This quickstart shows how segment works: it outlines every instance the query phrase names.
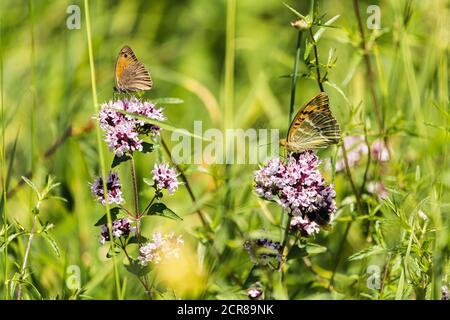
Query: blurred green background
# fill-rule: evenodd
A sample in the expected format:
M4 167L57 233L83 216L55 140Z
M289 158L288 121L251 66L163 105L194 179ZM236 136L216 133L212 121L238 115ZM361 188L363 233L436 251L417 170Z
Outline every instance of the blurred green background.
M402 281L401 271L395 269L405 257L404 239L413 234L411 217L420 209L430 217L430 223L426 227L426 245L414 247L408 258L416 268L406 278L401 298L439 298L440 287L448 278L450 180L448 82L449 2L444 0L403 1L359 1L363 22L367 19L366 7L374 3L381 7L381 31L365 30L375 76L374 86L383 109L387 132L391 142L392 158L386 167L371 174L381 176L398 214L386 204L381 203L382 214L370 221L381 224L389 251L351 262L347 257L374 244L371 227L367 232L367 217L357 215L348 203L353 201L350 185L344 174L326 175L336 183L338 218L329 231L322 231L314 242L326 247L326 251L311 257L313 271L302 263L293 263L285 280L290 294L277 293L276 297L298 299L323 298L381 298L374 290L366 287L366 265L393 263L392 275L382 298L393 299ZM104 257L107 250L98 243L99 228L92 226L104 212L91 196L88 184L99 171L95 131L84 127L94 115L83 1L23 1L1 0L2 103L4 111L6 159L2 159L8 173L9 191L31 170L35 184L43 185L46 175L52 174L62 185L55 191L69 202L48 201L41 210L41 218L54 224L51 233L61 249L61 257L57 257L44 239L36 237L32 246L29 264L33 283L44 299L72 296L65 283L67 265L79 265L85 296L101 299L114 298L112 263ZM235 62L233 91L225 93L225 77L227 0L136 1L98 1L89 2L99 103L113 98L114 66L119 49L126 44L131 46L140 60L150 69L155 88L146 96L150 99L169 96L184 99L184 104L164 106L170 125L193 131L193 120L203 120L203 128L223 128L226 112L233 110L233 124L240 128L279 128L283 136L287 129L291 79L297 34L290 24L296 16L277 0L237 0L235 17ZM160 217L145 220L145 231L172 230L185 236L185 258L161 275L178 296L192 298L245 298L251 262L242 246L243 240L255 231L263 229L279 238L281 216L278 207L262 203L252 192L252 172L257 166L233 166L228 173L221 165L189 167L187 173L195 192L216 229L213 246L220 252L220 260L209 255L210 246L204 246L195 210L185 189L166 199L168 205L185 219L180 224ZM318 44L320 60L325 63L331 48L335 49L336 63L329 73L325 89L330 97L331 107L345 135L364 134L363 124L368 125L369 141L375 140L379 134L359 42L359 35L352 1L330 1L320 1L320 14L326 14L325 20L340 14L334 28L327 28ZM29 229L34 196L25 185L7 199L7 216L10 223L17 222ZM143 177L150 178L154 160L164 156L156 152L151 155L139 155L136 160L142 200L150 197L142 182ZM302 104L318 92L316 81L305 76L298 80L296 105ZM17 271L15 263L21 263L26 242L23 236L14 240L9 246L10 278ZM126 278L125 298L146 298L139 284L122 266L119 258L119 269L122 281ZM67 7L74 4L81 8L81 30L70 30L66 28ZM70 125L74 133L47 157L46 152L63 136ZM305 14L309 11L310 1L292 1L288 4ZM322 283L328 279L338 258L338 266L333 290ZM363 164L353 170L353 177L359 184L365 171ZM225 189L220 186L228 186L233 206L224 208ZM127 200L131 203L130 182L121 174ZM341 251L339 247L350 219L353 223ZM324 159L334 155L334 148L319 153ZM301 62L299 73L308 74L308 67ZM40 297L27 288L26 298ZM113 157L104 144L108 164ZM373 196L366 206L378 206ZM421 258L424 254L430 265L426 268ZM3 298L4 285L2 281L0 292ZM170 132L162 132L169 141Z

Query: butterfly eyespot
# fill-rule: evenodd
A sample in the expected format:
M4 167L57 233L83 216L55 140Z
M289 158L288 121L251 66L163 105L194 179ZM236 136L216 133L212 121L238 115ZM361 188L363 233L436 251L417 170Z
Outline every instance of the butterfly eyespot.
M129 56L126 54L124 54L124 57L127 58Z

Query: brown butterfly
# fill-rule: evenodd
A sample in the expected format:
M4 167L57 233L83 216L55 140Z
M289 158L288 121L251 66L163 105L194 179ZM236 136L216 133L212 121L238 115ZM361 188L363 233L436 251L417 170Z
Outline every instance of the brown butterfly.
M319 148L324 148L332 144L338 143L340 139L340 129L336 120L333 116L329 107L329 100L326 93L321 92L302 107L295 116L291 124L288 132L287 139L281 139L280 144L284 146L288 152L300 153L307 150Z
M116 61L115 72L115 85L114 90L123 93L141 91L150 90L153 84L148 70L146 68L138 59L130 47L125 45L120 51Z

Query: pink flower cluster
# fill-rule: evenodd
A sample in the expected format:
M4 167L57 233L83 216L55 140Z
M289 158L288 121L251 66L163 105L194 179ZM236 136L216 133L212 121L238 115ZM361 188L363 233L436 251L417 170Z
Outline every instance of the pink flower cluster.
M364 136L360 135L353 136L346 136L343 141L347 155L347 159L349 167L353 167L357 165L360 161L362 156L367 155L369 151L369 149L365 141ZM389 153L387 147L382 139L376 139L372 144L370 149L372 158L376 161L381 162L385 162L389 160ZM345 165L342 148L338 149L337 159L335 167L337 173L345 169Z
M138 258L140 264L144 266L148 265L150 263L158 264L165 259L173 257L178 258L179 256L179 248L184 242L181 236L176 237L173 233L164 235L159 232L153 233L152 241L147 242L147 243L139 248L140 255Z
M254 173L255 190L258 195L268 200L273 200L279 203L287 213L293 216L291 223L291 229L300 231L304 237L319 232L319 225L329 224L333 217L336 210L335 199L336 194L332 186L327 185L323 177L318 169L320 162L315 153L311 151L307 151L300 154L290 154L287 159L283 161L278 158L271 160L266 166L262 167Z
M174 169L170 168L167 163L163 163L159 164L155 164L153 171L152 170L153 175L153 179L155 183L155 188L160 191L164 189L168 190L169 195L171 195L177 190L180 183L177 179L178 175Z
M127 237L130 233L135 231L135 228L131 227L131 226L128 219L126 218L122 218L124 219L119 219L114 221L112 227L112 234L113 238ZM101 230L100 243L104 245L105 242L110 240L109 232L108 228L106 224L105 224L101 226Z
M130 100L126 99L106 102L102 104L98 117L99 124L105 133L105 138L110 150L114 152L117 156L122 156L127 153L132 154L135 150L142 151L142 141L139 137L140 134L151 135L154 139L160 132L160 127L147 123L144 121L122 113L119 111L124 111L137 114L154 120L163 121L166 119L161 109L149 102L139 100L133 96Z
M120 204L124 201L122 197L122 193L120 180L119 176L117 172L112 171L108 174L106 182L107 197L104 196L103 179L100 177L96 177L94 181L90 186L92 195L103 205L105 205L107 200L109 204L115 203Z

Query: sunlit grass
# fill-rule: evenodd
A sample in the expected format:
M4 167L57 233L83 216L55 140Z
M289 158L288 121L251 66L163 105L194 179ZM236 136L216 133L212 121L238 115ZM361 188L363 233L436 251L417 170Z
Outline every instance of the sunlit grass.
M112 98L114 64L118 49L125 44L132 46L152 74L156 87L145 96L151 100L160 97L179 97L184 103L164 106L170 127L193 129L193 120L203 121L203 128L277 128L284 138L289 119L299 106L320 91L315 66L305 64L304 51L309 32L300 33L289 25L297 17L279 1L215 1L193 0L187 4L141 1L84 1L81 30L68 30L65 25L66 9L71 1L45 2L30 0L19 2L8 0L0 3L0 85L1 123L2 226L11 225L3 234L2 271L0 293L8 300L10 282L22 260L27 238L23 236L4 242L17 230L16 221L29 228L32 192L21 183L21 175L40 182L49 173L62 184L56 191L69 202L46 204L45 217L56 226L51 230L61 250L61 258L56 258L45 242L38 238L33 241L29 263L33 283L43 298L147 298L139 283L122 267L123 255L106 260L106 249L98 244L99 229L93 226L102 212L89 195L88 182L96 175L105 175L113 156L107 151L100 131L86 126L98 110L99 103ZM338 28L325 28L316 46L324 90L330 95L331 108L345 136L362 135L371 143L379 137L387 136L392 159L386 164L367 163L367 157L350 169L354 188L346 171L335 173L322 166L326 180L334 183L337 194L338 215L330 230L324 231L309 241L327 250L289 263L282 288L277 287L281 280L274 277L267 286L274 296L295 299L325 298L368 299L439 299L441 286L449 282L449 212L450 194L448 78L448 8L445 0L380 2L382 30L366 29L368 1L358 1L367 48L364 52L352 1L340 2L319 0L319 11L325 21L340 15L332 24ZM251 262L241 245L252 233L262 231L283 236L284 216L275 204L262 202L252 191L252 173L256 166L182 165L197 201L195 205L184 187L167 202L184 220L178 225L158 219L147 221L146 232L162 227L186 234L186 260L179 265L174 262L162 270L159 289L168 291L157 298L178 297L215 299L221 297L246 298L246 290L255 280ZM148 177L155 159L169 161L163 148L147 158L136 156L137 177ZM75 295L65 284L69 264L81 267L83 294ZM384 288L378 290L367 288L367 268L372 265L380 267ZM382 201L362 187L373 181L383 181L390 198ZM285 1L304 15L310 11L310 1ZM323 162L336 158L335 147L318 152ZM196 210L202 210L212 230L203 229ZM169 149L174 145L170 130L163 130L162 135ZM372 88L381 110L384 128L380 128ZM375 79L368 80L365 52L369 58ZM326 67L331 49L337 59L332 67ZM188 270L195 274L191 283L182 280ZM417 215L420 209L430 218L426 223ZM70 126L75 131L58 144ZM139 196L145 201L152 196L143 190ZM38 296L25 287L25 298ZM310 61L316 53L311 46ZM297 89L293 102L292 87ZM45 154L55 144L57 149ZM187 269L177 273L177 266ZM297 55L300 61L293 70ZM256 274L262 280L266 274Z

